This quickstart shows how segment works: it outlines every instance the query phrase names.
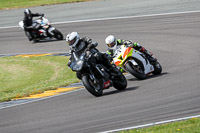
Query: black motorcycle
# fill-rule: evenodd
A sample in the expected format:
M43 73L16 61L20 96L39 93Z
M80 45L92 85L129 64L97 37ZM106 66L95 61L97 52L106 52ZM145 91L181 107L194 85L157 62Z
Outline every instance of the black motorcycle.
M71 64L70 67L71 69L77 73L77 77L82 80L83 84L88 91L93 95L97 97L103 95L103 90L106 89L107 89L112 86L118 90L125 90L127 86L127 81L124 75L119 71L119 74L115 74L115 73L107 69L104 65L100 64L97 63L96 59L92 54L88 54L87 51L84 51L79 57L74 51L72 55L74 59Z

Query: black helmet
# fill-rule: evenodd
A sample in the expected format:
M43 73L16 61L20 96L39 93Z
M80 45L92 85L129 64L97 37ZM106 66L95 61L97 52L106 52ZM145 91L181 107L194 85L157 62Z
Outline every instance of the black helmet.
M27 17L31 15L31 13L30 9L25 9L24 12L25 16Z

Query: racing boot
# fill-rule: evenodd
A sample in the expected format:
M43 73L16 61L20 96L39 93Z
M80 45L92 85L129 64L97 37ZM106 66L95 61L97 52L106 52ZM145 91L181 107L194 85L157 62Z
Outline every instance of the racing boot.
M121 75L121 71L115 66L117 65L111 64L110 65L109 70L117 75Z
M152 57L153 53L148 51L143 47L140 49L140 52L144 53L147 58L150 62L151 64L152 62L152 64L156 62L158 60L156 58Z
M33 39L34 38L30 36L28 37L29 41L32 41Z
M25 31L25 35L27 36L29 41L32 41L33 40L33 36L31 32L29 31Z
M111 64L112 59L109 54L103 54L103 58L104 62L103 60L105 66L109 69L109 71L114 73L118 75L121 74L120 70L117 68L115 64Z

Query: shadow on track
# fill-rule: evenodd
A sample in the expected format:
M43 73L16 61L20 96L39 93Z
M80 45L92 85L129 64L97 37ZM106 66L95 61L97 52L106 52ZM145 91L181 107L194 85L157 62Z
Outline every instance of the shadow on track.
M51 39L48 40L41 40L34 42L32 42L32 44L36 44L45 43L51 42L62 41L66 39L61 40Z
M167 72L164 72L158 75L151 75L147 76L147 78L143 80L140 80L136 78L133 76L133 78L129 79L126 80L129 81L143 81L149 79L156 78L164 75L171 74Z
M129 87L124 90L119 90L121 91L117 90L106 92L102 95L104 96L110 95L114 94L121 93L129 91L133 91L139 88L139 86L135 86L137 87Z

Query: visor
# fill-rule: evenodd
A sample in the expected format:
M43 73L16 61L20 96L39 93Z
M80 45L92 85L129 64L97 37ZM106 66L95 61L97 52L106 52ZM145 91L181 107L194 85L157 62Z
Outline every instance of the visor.
M75 42L77 38L76 36L73 40L69 41L68 42L69 46L73 45Z
M108 44L107 43L108 47L110 47L111 48L115 46L115 42L112 43Z

